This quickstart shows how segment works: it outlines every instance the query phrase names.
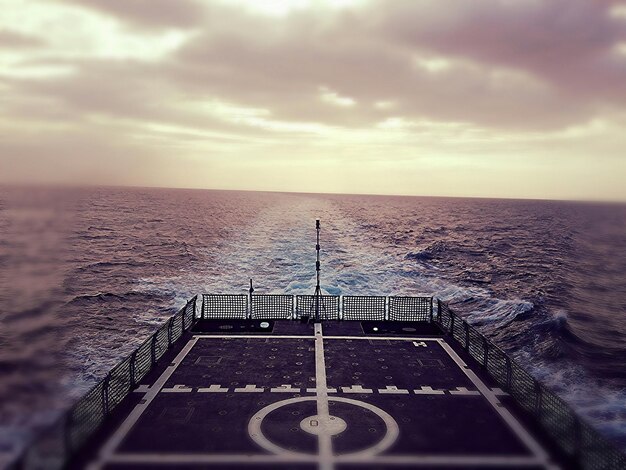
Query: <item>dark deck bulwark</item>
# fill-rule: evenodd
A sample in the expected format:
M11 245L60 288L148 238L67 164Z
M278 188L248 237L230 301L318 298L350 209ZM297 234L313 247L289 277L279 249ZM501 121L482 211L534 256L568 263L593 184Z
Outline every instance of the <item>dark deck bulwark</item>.
M315 325L279 319L261 327L259 321L248 320L234 321L206 321L195 326L198 331L185 334L164 360L113 414L111 422L98 432L72 463L73 468L139 469L148 468L361 468L545 468L558 466L560 459L540 443L502 391L479 372L466 365L467 357L444 339L431 324L375 322L326 322Z

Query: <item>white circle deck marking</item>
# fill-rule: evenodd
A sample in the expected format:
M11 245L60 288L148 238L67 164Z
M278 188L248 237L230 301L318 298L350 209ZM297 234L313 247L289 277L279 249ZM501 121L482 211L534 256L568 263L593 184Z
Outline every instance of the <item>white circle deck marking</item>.
M261 428L264 419L272 412L282 407L292 404L318 400L314 395L305 397L296 397L273 403L261 409L250 420L248 426L248 432L252 440L265 450L277 455L297 457L304 457L311 454L288 450L270 441L263 433ZM399 426L393 417L383 410L369 403L357 400L340 397L329 397L328 401L345 403L363 408L372 412L382 419L386 427L386 433L379 442L373 446L359 451L337 455L344 458L355 458L372 457L388 449L396 440L399 434ZM328 416L328 423L333 422L333 424L327 424L315 416L311 416L301 421L300 425L302 429L321 438L338 434L349 429L349 424L339 417L333 416ZM309 421L313 419L318 419L317 424L320 429L317 433L304 428L306 426L315 427L313 423L303 426L304 421ZM339 430L343 421L344 428ZM339 421L335 425L334 421Z
M269 328L270 324L267 322L261 322L260 325L261 328Z
M346 430L347 424L344 419L334 416L330 416L325 418L315 415L303 419L300 423L300 428L306 432L315 435L326 434L331 436L339 434Z

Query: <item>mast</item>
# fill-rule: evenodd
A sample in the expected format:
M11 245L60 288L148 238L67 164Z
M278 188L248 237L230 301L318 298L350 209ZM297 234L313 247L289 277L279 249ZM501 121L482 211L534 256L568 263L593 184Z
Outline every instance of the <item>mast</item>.
M316 223L317 238L316 249L316 278L315 301L315 321L320 321L320 298L321 294L320 277L320 220L317 218Z

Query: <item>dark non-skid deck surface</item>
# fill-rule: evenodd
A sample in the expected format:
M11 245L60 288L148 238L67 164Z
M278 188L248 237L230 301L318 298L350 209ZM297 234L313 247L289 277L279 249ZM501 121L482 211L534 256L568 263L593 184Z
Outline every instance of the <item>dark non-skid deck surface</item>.
M143 385L134 395L145 393L148 404L133 425L109 435L121 440L111 453L100 452L99 467L112 469L133 468L238 468L250 466L257 468L407 468L435 466L439 468L543 468L542 457L528 443L524 430L515 429L517 421L501 412L497 396L474 375L468 376L461 360L440 338L407 334L411 339L386 339L381 335L363 336L372 325L361 327L359 322L325 324L317 340L312 325L277 320L267 337L251 331L219 335L220 328L190 338L192 345L182 360L163 372L170 375L156 395ZM326 425L320 417L320 401L325 401L330 421ZM327 393L320 396L316 385L321 376L327 381ZM324 449L323 439L330 439L330 451ZM300 338L280 337L301 334Z

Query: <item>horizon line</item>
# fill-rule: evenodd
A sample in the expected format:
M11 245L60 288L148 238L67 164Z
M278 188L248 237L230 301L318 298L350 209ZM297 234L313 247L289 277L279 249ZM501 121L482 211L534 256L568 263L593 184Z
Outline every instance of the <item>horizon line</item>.
M454 199L474 199L497 200L524 201L565 202L617 204L626 204L626 199L599 199L565 198L498 196L460 195L442 195L375 193L341 192L318 192L304 191L260 189L215 188L149 185L105 184L90 184L47 182L23 182L19 183L7 182L0 182L0 187L24 188L73 189L87 189L98 188L121 189L191 190L196 191L216 191L249 192L285 194L344 196L400 197Z

